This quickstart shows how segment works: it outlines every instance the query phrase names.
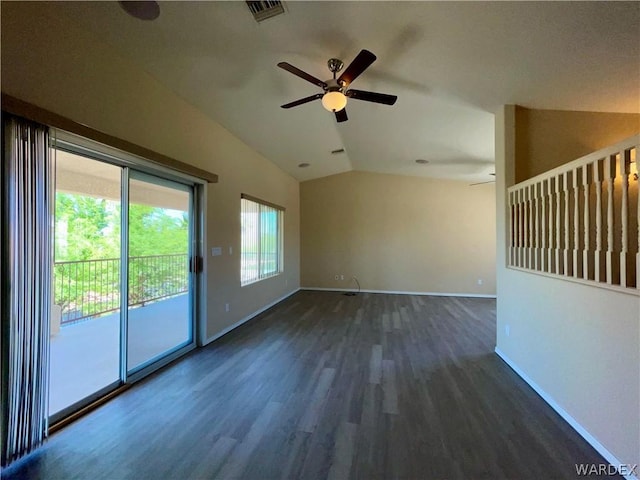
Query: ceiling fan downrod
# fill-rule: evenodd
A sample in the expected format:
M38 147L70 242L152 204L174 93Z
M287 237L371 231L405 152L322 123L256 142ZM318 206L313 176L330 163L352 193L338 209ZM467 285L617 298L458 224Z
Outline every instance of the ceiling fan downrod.
M343 69L344 64L340 59L334 58L332 58L327 61L328 68L333 74L333 79L337 78L336 77L336 73Z

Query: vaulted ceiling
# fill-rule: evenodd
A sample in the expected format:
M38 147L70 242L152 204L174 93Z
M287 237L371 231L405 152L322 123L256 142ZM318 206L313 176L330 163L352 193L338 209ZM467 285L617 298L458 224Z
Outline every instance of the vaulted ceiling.
M144 22L127 15L116 2L59 2L53 7L101 39L300 181L352 170L461 179L474 182L492 179L494 152L493 113L499 105L513 103L534 108L594 111L640 112L640 2L286 2L284 14L257 24L244 1L228 2L161 2L159 19ZM331 77L326 65L328 58L338 57L348 64L362 48L377 54L377 61L353 83L354 88L398 95L395 107L350 100L347 106L349 121L340 123L316 101L286 111L279 105L317 93L320 89L275 66L283 60L324 80ZM344 148L344 154L331 155L332 150ZM425 165L415 164L416 158L430 161Z

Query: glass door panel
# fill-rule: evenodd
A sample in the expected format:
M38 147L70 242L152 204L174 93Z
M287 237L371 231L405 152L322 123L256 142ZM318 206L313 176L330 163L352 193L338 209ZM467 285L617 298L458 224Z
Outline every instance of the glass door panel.
M56 183L54 265L54 297L52 310L50 356L50 389L49 416L58 413L120 381L120 334L121 178L122 168L61 150L56 150Z
M160 360L172 355L177 356L194 346L193 286L195 273L191 273L192 239L196 238L194 218L194 186L139 172L129 167L109 162L118 160L58 138L53 146L56 157L56 199L54 221L54 259L53 276L54 294L51 323L49 420L53 423L78 410L125 383L137 380L161 364Z
M187 344L192 342L191 275L189 269L190 252L192 187L132 171L129 182L128 277L127 371L138 370L158 358Z

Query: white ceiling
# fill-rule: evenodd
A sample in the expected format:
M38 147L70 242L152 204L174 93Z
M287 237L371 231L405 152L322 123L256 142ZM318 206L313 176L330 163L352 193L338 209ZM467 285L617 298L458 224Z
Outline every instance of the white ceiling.
M59 2L55 7L83 27L91 31L178 94L300 181L346 171L357 170L459 179L471 182L490 180L494 160L493 113L498 105L514 103L535 108L595 111L640 112L640 2L287 2L285 14L256 24L244 2L162 2L160 18L150 23L129 17L115 2ZM287 110L279 105L317 93L321 89L275 66L283 60L322 79L331 78L325 61L336 56L348 64L362 48L375 53L379 59L352 84L354 88L398 95L395 107L349 100L347 108L350 121L340 124L317 101ZM330 155L330 150L346 148L346 154ZM415 164L416 158L430 160L425 166ZM312 164L306 169L297 168L303 162Z

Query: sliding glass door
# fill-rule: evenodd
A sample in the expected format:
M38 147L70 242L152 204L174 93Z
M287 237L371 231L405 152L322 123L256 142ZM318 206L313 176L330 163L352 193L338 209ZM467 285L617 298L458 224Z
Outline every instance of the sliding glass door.
M189 261L191 238L191 212L192 196L190 187L148 175L131 172L129 181L128 276L128 300L127 365L129 372L138 369L151 361L192 341Z
M121 182L122 168L61 150L56 152L56 186L53 284L54 292L50 331L50 389L49 412L51 416L105 390L120 383L120 295L121 289L120 268L121 246Z
M55 216L54 303L51 327L49 415L54 422L123 384L143 376L162 362L194 346L194 303L193 241L197 233L194 228L194 186L141 172L130 166L87 154L81 149L57 148L56 153L56 207Z

